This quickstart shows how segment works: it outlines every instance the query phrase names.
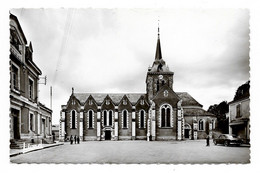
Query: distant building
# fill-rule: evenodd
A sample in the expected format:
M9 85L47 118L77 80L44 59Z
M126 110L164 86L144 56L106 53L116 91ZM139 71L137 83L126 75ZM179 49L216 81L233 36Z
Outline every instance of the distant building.
M25 142L38 142L42 139L47 142L51 137L52 110L48 108L39 102L38 95L38 85L39 77L42 73L41 71L33 61L33 49L31 41L27 46L27 41L19 22L16 16L10 14L10 131L11 147L21 147L17 144Z
M56 125L52 125L52 135L54 140L59 140L59 126L57 123Z
M146 93L126 93L118 94L110 93L106 94L102 93L75 93L72 88L72 93L66 105L61 105L60 130L60 141L73 135L77 135L83 140L172 140L195 139L204 139L208 135L212 136L212 132L215 123L216 117L203 109L201 104L196 101L191 95L186 92L175 92L173 89L173 77L174 73L170 70L162 58L159 33L158 34L157 47L155 57L152 67L149 67L146 78Z
M229 102L229 134L234 134L241 137L245 142L249 142L250 140L250 95L249 91L250 87L250 82L248 82L239 87L233 100L234 101Z

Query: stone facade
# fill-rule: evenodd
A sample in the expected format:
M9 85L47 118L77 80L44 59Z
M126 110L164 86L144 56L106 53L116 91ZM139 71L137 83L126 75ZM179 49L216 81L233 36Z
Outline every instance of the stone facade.
M169 140L198 139L206 138L207 135L212 136L212 131L216 120L216 116L202 109L202 105L197 102L193 97L186 92L175 92L173 89L173 79L174 73L170 71L164 60L162 59L160 42L160 38L158 33L157 47L154 61L152 67L148 68L146 80L146 93L129 93L117 94L111 93L107 94L95 93L75 93L73 88L72 93L66 105L61 105L60 132L60 140L68 139L71 135L73 136L77 135L83 140Z
M42 139L48 140L51 138L52 110L51 110L39 102L38 91L39 90L38 85L39 77L42 73L41 71L33 61L33 50L31 42L27 46L27 41L22 29L16 16L10 14L10 80L10 137L11 141L22 140L26 142L36 141Z

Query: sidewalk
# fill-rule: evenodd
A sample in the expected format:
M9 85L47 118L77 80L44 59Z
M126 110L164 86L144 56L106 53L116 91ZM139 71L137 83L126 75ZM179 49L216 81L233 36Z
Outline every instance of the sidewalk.
M10 157L17 156L15 155L23 154L34 151L41 150L43 149L57 146L62 145L65 143L63 142L56 142L58 143L48 144L39 144L38 146L34 146L29 148L21 149L10 149Z

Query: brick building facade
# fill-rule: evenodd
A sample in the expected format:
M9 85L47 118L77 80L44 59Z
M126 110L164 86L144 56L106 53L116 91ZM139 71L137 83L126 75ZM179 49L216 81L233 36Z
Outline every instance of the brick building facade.
M212 131L215 126L216 116L202 109L201 104L196 101L191 95L186 92L175 92L173 89L173 78L174 74L168 67L162 58L159 32L155 57L152 67L148 68L146 80L146 93L124 93L120 94L110 93L106 94L100 93L75 93L73 88L72 93L66 105L61 105L60 126L60 140L68 139L72 135L80 136L81 140L169 140L198 139L206 138L207 135L212 136Z
M52 110L51 110L39 102L38 95L39 86L38 85L39 77L42 73L41 71L33 61L33 50L31 41L27 46L27 41L19 22L16 16L10 14L10 80L10 131L11 147L16 145L14 143L18 141L27 142L35 141L38 139L46 139L51 138Z

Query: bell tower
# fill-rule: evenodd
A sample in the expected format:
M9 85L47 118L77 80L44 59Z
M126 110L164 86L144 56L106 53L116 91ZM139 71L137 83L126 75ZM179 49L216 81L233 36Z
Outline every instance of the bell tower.
M173 89L173 77L174 73L170 71L168 67L162 57L161 47L160 42L160 38L159 25L158 28L158 35L156 51L155 55L155 59L151 68L150 66L148 69L146 80L146 90L148 97L149 100L152 100L162 86L166 85L172 89Z

